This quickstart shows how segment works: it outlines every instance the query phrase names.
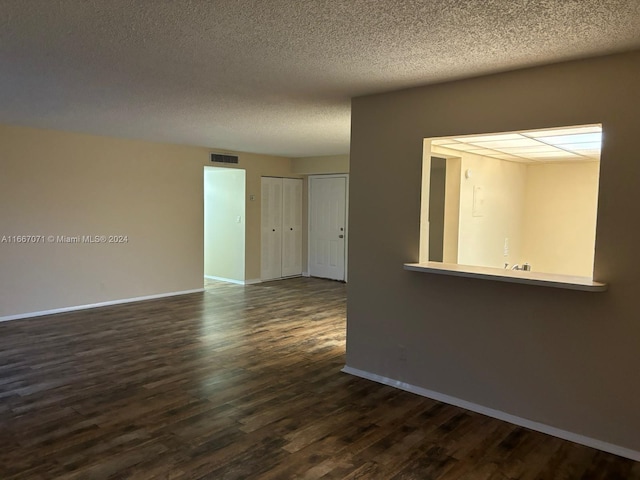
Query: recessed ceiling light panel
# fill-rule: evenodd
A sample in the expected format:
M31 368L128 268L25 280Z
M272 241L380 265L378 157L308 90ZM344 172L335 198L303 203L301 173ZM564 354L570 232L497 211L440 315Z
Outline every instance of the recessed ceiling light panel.
M532 139L521 137L517 139L497 141L473 142L477 145L483 148L489 148L493 149L513 147L523 147L540 146L540 143Z
M585 134L563 135L556 136L542 137L537 138L537 140L550 144L554 145L558 145L580 143L601 143L602 133L587 133Z
M524 136L535 138L552 136L594 133L599 133L602 131L602 127L597 125L591 126L551 129L535 131L521 132Z
M467 143L490 142L499 142L513 140L517 140L522 138L522 136L516 133L514 134L501 134L478 136L459 137L454 139L460 142Z
M496 149L506 153L510 153L514 154L519 155L530 153L543 152L553 152L558 151L556 147L549 145L541 144L523 147L501 147Z
M579 143L561 144L560 147L565 150L574 151L595 150L600 151L601 144L598 142L588 142L584 143Z
M548 152L532 153L527 155L528 157L536 159L539 158L580 158L580 156L574 153L558 150L554 152Z
M442 144L436 145L443 148L444 148L461 151L469 151L480 148L475 146L461 143L448 143L446 144Z

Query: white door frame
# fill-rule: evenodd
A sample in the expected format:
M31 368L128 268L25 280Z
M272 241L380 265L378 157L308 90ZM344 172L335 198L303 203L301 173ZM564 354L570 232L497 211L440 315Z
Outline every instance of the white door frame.
M344 281L348 282L348 254L349 232L349 174L316 174L308 176L308 186L307 237L307 273L310 269L311 259L311 222L312 180L315 179L338 178L345 178L345 245L344 254Z

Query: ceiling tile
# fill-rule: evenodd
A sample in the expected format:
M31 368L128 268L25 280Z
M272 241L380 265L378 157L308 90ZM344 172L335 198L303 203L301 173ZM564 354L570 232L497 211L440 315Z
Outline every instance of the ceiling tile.
M536 140L550 144L554 145L558 145L578 143L601 143L602 133L587 133L585 134L561 135L556 136L542 137L538 137Z
M549 145L544 144L540 144L536 146L535 145L523 147L496 147L495 149L503 152L508 153L519 155L530 153L550 152L554 152L558 150L556 147Z
M449 143L447 144L436 145L443 148L444 148L461 151L468 151L479 148L474 146L461 143Z
M456 137L455 140L460 142L467 143L490 142L500 142L505 141L522 139L522 136L516 133L508 133L504 134L496 134L490 135L474 136Z
M477 148L479 149L474 149L469 151L469 153L485 156L490 156L501 153L493 149L483 149Z
M565 159L572 158L580 158L580 155L573 153L560 150L555 151L557 152L541 152L528 154L527 156L533 159L552 158L561 158Z
M584 142L586 143L581 143L561 144L560 147L564 150L573 151L577 151L581 152L587 150L594 150L599 152L601 146L600 142Z
M540 146L540 143L535 140L523 137L519 137L521 138L498 141L494 141L474 142L474 145L477 145L483 148L489 148L494 149L498 148L519 147Z
M581 134L590 133L597 133L602 131L602 127L599 125L590 125L588 126L583 126L567 128L550 129L544 130L532 131L520 132L525 136L534 138L543 137L563 135Z

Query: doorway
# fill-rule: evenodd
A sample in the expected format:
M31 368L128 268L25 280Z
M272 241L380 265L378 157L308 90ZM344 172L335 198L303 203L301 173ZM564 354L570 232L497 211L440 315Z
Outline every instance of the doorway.
M211 167L206 166L204 170L204 274L205 278L241 284L245 284L245 180L246 172L242 169Z
M429 194L429 211L428 215L429 229L428 251L429 257L429 261L443 262L445 217L445 201L446 179L446 159L432 156L431 161L430 183Z
M348 175L319 175L309 177L309 239L308 268L310 276L343 281L347 281L347 263L346 258L348 237L347 236Z

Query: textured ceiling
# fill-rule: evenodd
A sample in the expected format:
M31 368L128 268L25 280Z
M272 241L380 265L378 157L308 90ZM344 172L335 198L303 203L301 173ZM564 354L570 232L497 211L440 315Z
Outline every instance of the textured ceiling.
M347 153L349 147L350 97L551 62L640 48L640 0L199 0L0 0L0 122L289 156L305 156Z

